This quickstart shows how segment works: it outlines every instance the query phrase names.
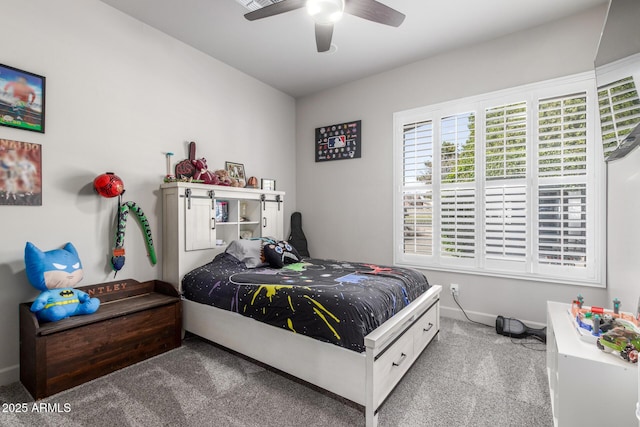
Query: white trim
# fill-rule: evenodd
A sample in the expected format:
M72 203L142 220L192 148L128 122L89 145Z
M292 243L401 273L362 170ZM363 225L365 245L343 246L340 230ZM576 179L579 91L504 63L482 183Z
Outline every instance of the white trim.
M574 285L578 286L602 288L602 284L597 281L592 281L581 279L577 279L557 277L547 277L530 273L517 274L511 271L490 271L473 268L465 268L445 266L428 265L423 263L401 262L396 262L397 266L417 269L421 271L434 271L456 273L490 277L505 278L530 281L535 282L552 283L566 285Z
M606 219L602 214L604 195L604 165L597 154L603 144L598 144L597 117L598 105L594 71L579 74L427 106L394 113L394 198L393 209L394 231L394 263L411 267L504 277L520 278L539 281L577 284L596 287L605 287L605 257L604 238ZM527 253L524 266L514 261L512 268L509 261L499 262L485 259L484 240L486 230L484 213L486 188L492 185L486 181L486 169L484 162L486 143L484 131L486 109L498 105L507 105L526 100L527 114L527 178L516 180L527 185ZM441 118L472 110L475 116L475 182L452 185L456 187L476 186L475 226L479 237L476 242L474 259L450 259L441 255L441 223L439 215L442 208L440 201L441 192L451 184L440 184L441 141L439 128ZM579 269L567 266L561 267L542 264L538 261L538 192L540 186L554 183L565 184L576 181L587 185L587 245L586 250L587 268ZM403 125L418 122L431 121L433 125L434 140L433 153L433 181L423 188L432 190L433 202L433 231L434 239L432 255L404 254L403 249L403 192L409 188L403 186ZM586 126L587 138L587 174L577 177L571 176L554 178L537 176L538 160L538 110L540 101L556 98L566 98L574 94L585 94L587 110Z
M0 386L7 385L19 381L20 374L19 371L20 365L19 364L15 365L0 369Z
M489 313L465 310L465 311L470 318L475 321L490 326L494 325L498 315ZM446 318L464 321L468 321L458 306L454 307L440 306L441 317L446 317ZM535 328L543 328L547 324L523 319L519 319L528 326Z
M599 87L607 85L627 77L632 76L636 82L640 79L640 53L638 53L619 60L597 67L595 73L596 73L597 85Z

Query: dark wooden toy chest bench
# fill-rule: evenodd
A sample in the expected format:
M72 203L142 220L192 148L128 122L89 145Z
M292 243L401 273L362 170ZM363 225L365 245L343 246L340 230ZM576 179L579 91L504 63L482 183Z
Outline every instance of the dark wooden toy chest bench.
M35 399L41 399L180 346L182 329L182 309L179 293L171 284L158 280L143 282L129 279L77 288L101 300L101 306L95 314L73 317L54 322L41 324L30 310L31 303L20 303L20 380Z

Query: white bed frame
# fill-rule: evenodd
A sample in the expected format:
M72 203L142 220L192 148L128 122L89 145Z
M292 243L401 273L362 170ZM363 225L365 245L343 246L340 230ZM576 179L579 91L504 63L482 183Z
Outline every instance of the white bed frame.
M367 427L377 426L377 411L386 398L424 349L438 334L440 327L439 297L442 287L435 285L393 317L365 337L366 352L360 353L259 322L236 313L183 299L183 326L185 330L280 370L364 406ZM207 238L211 226L208 221L213 201L211 189L215 189L216 198L260 201L260 194L271 192L185 183L163 184L163 279L179 286L185 274L211 260L221 249L186 251L185 242L187 238L185 223L196 219L186 219L185 213L191 205L189 197L209 200L203 211L205 223L201 230ZM263 217L260 224L277 222L275 229L282 235L283 216L280 208L284 193L280 192L276 208L271 213L263 208L259 213ZM192 191L186 200L180 194L188 186Z
M439 331L439 297L442 287L435 285L399 313L365 337L366 352L360 353L260 322L239 314L188 300L183 300L183 326L185 330L287 373L364 406L367 427L377 426L377 411L388 395L417 358Z

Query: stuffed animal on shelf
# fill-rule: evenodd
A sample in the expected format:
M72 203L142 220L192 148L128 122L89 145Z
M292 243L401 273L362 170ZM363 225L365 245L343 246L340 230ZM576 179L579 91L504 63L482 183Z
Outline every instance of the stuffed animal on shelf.
M191 160L191 162L195 168L196 171L193 177L196 180L202 180L204 184L211 184L215 185L220 183L217 175L210 171L209 172L205 157L199 159Z
M223 169L219 169L214 172L217 177L219 181L218 185L228 186L235 187L241 187L241 184L235 179L231 177L227 171Z
M100 302L97 298L91 298L88 294L73 287L82 280L83 276L82 266L77 251L71 243L67 243L63 248L44 252L31 243L27 241L24 256L27 276L31 284L37 289L42 291L32 304L30 310L35 313L38 319L42 321L57 321L74 315L92 314L98 310Z

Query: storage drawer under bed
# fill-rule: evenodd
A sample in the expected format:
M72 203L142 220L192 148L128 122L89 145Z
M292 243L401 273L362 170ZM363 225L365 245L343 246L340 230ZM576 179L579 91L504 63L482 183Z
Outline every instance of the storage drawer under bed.
M393 346L383 353L374 363L374 378L381 378L380 382L374 393L374 405L379 406L388 394L391 389L395 386L410 367L414 359L414 341L412 331L408 331L396 341Z
M417 357L435 336L439 329L439 305L436 304L420 318L418 320L411 328L414 341L414 349Z
M373 401L375 408L379 406L416 360L424 349L431 341L439 330L439 304L437 301L425 312L389 347L376 359L373 365L373 377L381 379L375 386Z

